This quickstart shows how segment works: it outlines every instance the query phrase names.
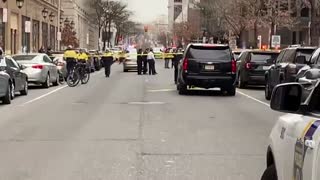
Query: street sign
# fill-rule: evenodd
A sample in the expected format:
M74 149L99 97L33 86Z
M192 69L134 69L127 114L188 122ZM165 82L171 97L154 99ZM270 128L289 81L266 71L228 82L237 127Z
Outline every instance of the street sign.
M87 46L89 43L89 34L87 34L86 41Z
M31 21L25 21L25 33L30 33L31 31Z
M281 44L281 36L279 35L273 35L272 38L271 47L274 48L279 48Z

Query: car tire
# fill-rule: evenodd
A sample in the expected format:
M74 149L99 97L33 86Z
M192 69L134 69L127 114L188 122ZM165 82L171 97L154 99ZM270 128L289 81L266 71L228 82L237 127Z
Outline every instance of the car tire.
M28 82L26 78L23 90L20 91L20 94L26 96L24 95L28 95Z
M54 85L52 86L58 86L59 84L59 74L58 76L55 81L56 82L51 83Z
M270 83L269 85L268 81L266 81L265 90L265 98L266 100L270 100L272 95L272 92L270 88Z
M239 71L238 80L238 88L242 89L246 88L246 83L242 80L240 72Z
M261 178L261 180L278 180L277 175L276 168L274 164L270 166L264 171L264 172Z
M227 92L229 96L235 96L236 94L236 87L233 87L229 89L228 88Z
M11 83L9 83L7 89L7 91L5 95L2 99L2 103L5 104L11 104L11 99L12 101L11 94L11 85L12 87Z
M188 89L187 90L187 85L181 84L177 85L180 86L178 88L179 90L178 91L180 95L183 95L187 93Z
M50 75L48 74L45 81L42 85L44 88L49 88L50 86Z

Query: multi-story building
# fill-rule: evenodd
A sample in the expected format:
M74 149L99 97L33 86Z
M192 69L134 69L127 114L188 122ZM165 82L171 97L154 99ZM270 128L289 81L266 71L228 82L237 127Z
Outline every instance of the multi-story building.
M1 0L0 3L0 47L8 54L13 54L23 52L37 52L41 46L47 47L51 47L53 49L57 49L57 41L56 35L58 30L57 26L59 22L58 17L58 0L24 0L22 4L18 4L19 0L9 0L5 1ZM43 12L47 12L44 15Z
M92 1L86 0L61 0L62 6L63 12L64 10L63 17L67 18L75 23L74 27L77 34L77 37L79 41L79 45L81 48L94 49L98 49L99 41L98 37L99 37L98 31L96 26L94 22L94 18L92 16L94 10L91 8L90 3Z
M169 0L168 3L168 16L169 30L172 30L174 25L174 23L184 22L188 21L189 2L189 1L190 0Z

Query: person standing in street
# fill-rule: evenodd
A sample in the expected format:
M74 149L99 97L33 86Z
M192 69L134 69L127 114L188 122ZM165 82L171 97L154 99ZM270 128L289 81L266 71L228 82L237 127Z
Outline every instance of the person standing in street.
M169 69L169 60L170 62L169 55L170 50L168 47L165 51L164 56L165 64L165 68L168 69Z
M111 53L108 49L103 55L102 57L102 61L105 69L105 75L107 78L110 77L111 69L111 67L114 61L112 51Z
M150 49L147 56L147 60L149 65L149 75L155 75L157 74L155 68L155 59L154 54L152 49Z
M147 59L148 49L146 49L143 53L142 57L143 63L143 74L146 75L148 71L148 63Z
M72 47L70 44L64 53L64 56L63 57L66 62L67 72L67 74L68 76L76 64L76 61L78 56L76 51L72 49Z
M174 80L175 84L177 84L178 70L178 66L180 61L183 57L183 54L181 49L177 50L175 50L174 53L174 58L172 60L173 65L174 69Z
M142 49L140 49L138 50L137 61L137 65L138 75L141 75L142 73L143 68L142 70L143 67L143 53Z

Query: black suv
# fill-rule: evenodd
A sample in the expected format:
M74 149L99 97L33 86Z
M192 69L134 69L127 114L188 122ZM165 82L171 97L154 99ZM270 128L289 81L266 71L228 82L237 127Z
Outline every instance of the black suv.
M189 44L186 49L183 59L179 64L177 88L179 92L179 94L183 94L187 92L188 88L193 86L207 89L212 88L219 87L223 91L227 91L229 95L234 96L236 93L235 83L236 75L236 61L235 61L230 48L228 45L202 44Z
M244 88L248 85L265 85L265 73L274 62L279 54L279 52L275 51L252 50L251 50L250 50L243 52L240 58L237 62L238 74L237 73L238 80L237 78L239 88Z
M277 59L275 65L272 65L265 75L266 80L265 95L266 100L270 100L273 89L276 85L283 83L296 81L296 76L299 70L307 64L309 60L316 48L317 47L302 47L299 46L295 47L290 47L286 49L282 50Z

